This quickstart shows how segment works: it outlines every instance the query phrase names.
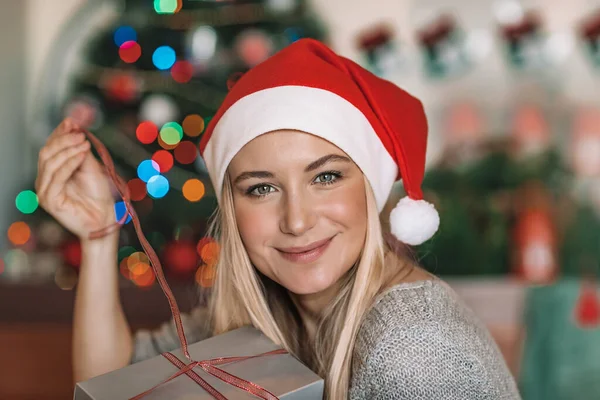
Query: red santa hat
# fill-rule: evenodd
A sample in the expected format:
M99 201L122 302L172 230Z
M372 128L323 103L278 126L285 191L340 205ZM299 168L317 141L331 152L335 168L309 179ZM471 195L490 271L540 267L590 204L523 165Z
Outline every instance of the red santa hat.
M221 106L207 127L200 144L200 150L219 200L223 182L228 165L239 150L246 144L262 134L282 129L300 130L325 139L344 151L365 174L373 190L379 211L383 209L395 181L401 179L407 194L390 213L391 232L402 242L417 246L432 237L439 227L439 216L433 205L423 200L421 186L424 174L427 142L427 120L420 101L395 85L374 75L349 59L339 56L321 42L311 39L302 39L285 48L247 72L233 85Z

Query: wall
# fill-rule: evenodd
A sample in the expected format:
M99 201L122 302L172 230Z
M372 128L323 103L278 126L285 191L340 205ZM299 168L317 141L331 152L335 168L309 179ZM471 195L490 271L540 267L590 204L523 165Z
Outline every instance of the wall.
M23 124L24 86L25 76L23 72L25 64L24 42L25 28L23 23L25 16L25 7L23 2L17 1L6 1L2 3L0 14L0 74L0 227L6 229L12 222L14 206L14 196L26 173L26 168L20 156L24 151L26 143ZM0 249L7 245L4 233L0 238Z

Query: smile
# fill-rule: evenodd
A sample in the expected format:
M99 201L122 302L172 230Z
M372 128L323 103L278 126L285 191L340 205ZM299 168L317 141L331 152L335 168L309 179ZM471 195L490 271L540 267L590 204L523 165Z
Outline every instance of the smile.
M282 256L284 258L289 261L299 263L310 263L316 261L327 249L333 238L333 237L315 242L303 247L296 247L277 249Z

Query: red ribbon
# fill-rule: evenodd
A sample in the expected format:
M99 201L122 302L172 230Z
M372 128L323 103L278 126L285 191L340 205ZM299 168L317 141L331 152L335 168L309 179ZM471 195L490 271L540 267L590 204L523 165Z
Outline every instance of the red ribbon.
M193 368L199 367L211 375L216 377L229 384L244 390L255 396L265 400L278 400L278 398L267 390L251 382L235 376L215 366L221 365L269 355L285 354L288 352L283 349L276 350L252 356L216 358L197 362L193 362L187 365L171 353L163 353L162 355L180 370L167 379L144 392L128 400L137 400L142 398L159 387L184 374L188 376L203 388L217 400L227 400L224 396L195 372Z
M130 215L137 235L144 250L148 256L152 267L161 288L167 298L174 321L183 354L190 361L187 365L170 353L162 353L164 357L181 370L152 388L132 398L131 400L142 398L159 387L181 375L185 374L201 386L217 400L228 400L196 373L192 370L198 366L208 373L231 385L235 386L265 400L279 400L276 396L265 389L253 383L230 374L216 366L269 355L286 354L286 350L281 349L253 356L216 358L197 362L192 360L188 350L187 340L184 331L180 312L173 294L165 278L159 258L143 233L139 219L132 204L128 185L116 172L111 156L103 143L90 132L84 129L79 130L85 134L96 150L104 165L107 172L117 189L126 207L126 212L121 220L112 225L90 234L90 239L100 238L119 229Z

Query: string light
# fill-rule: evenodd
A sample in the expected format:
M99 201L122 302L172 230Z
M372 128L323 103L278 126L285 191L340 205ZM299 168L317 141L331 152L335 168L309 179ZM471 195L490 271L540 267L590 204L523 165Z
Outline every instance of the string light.
M17 209L24 214L31 214L37 210L39 204L37 195L33 191L29 190L21 191L17 196L15 201Z

